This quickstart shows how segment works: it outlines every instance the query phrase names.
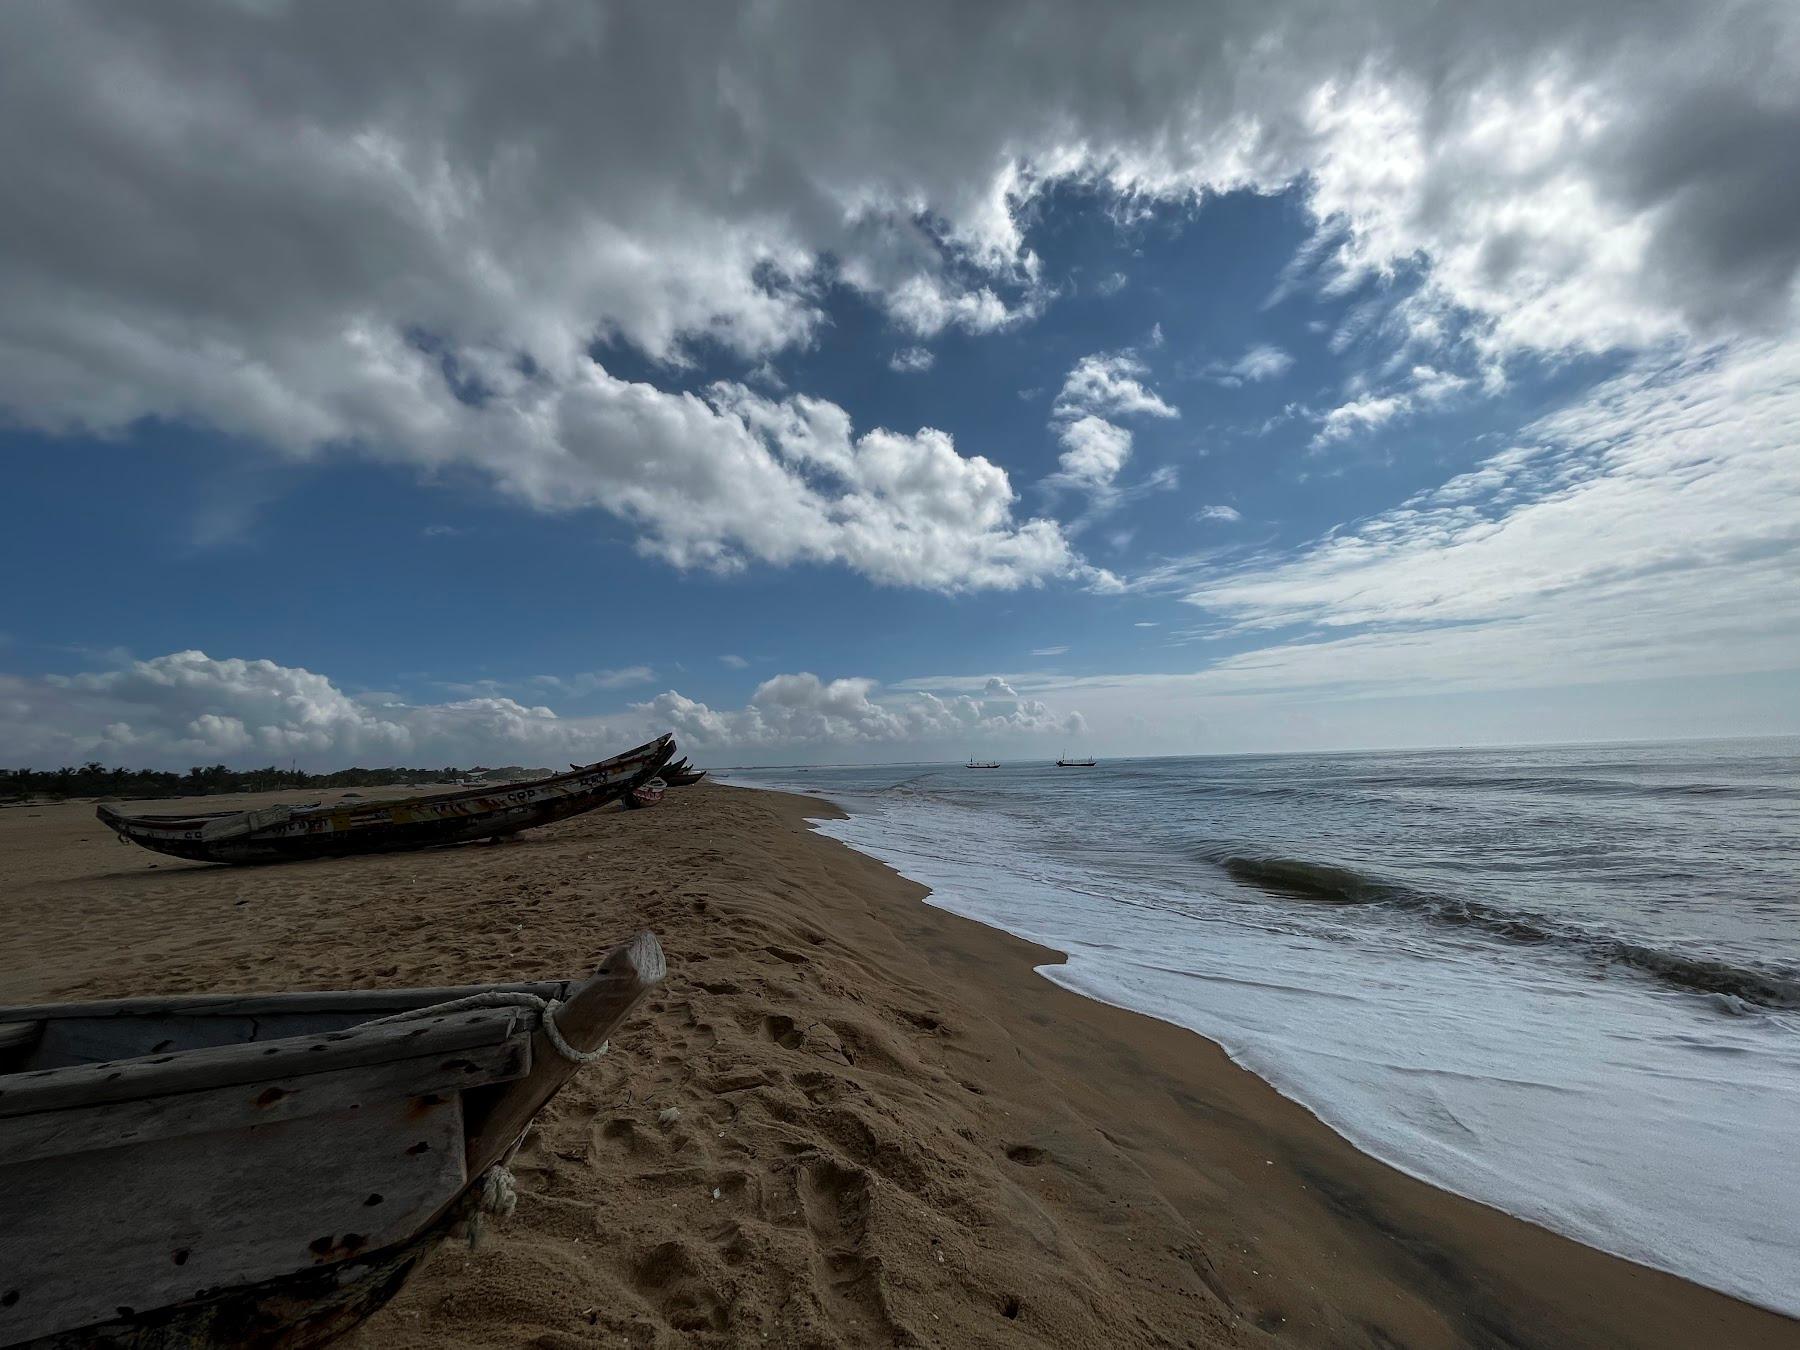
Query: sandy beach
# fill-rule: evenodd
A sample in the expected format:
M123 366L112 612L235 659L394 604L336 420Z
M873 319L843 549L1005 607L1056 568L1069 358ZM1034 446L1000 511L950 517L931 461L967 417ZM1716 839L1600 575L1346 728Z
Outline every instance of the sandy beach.
M190 865L119 844L93 818L93 803L32 804L0 811L0 1002L162 993L445 984L578 974L631 931L653 929L669 954L670 981L541 1117L515 1164L521 1203L475 1250L449 1246L350 1342L368 1347L802 1345L1800 1347L1800 1324L1580 1245L1413 1180L1362 1154L1197 1035L1065 992L1033 972L1059 955L922 904L924 889L807 827L836 808L806 797L701 784L640 813L608 809L498 845L247 869Z

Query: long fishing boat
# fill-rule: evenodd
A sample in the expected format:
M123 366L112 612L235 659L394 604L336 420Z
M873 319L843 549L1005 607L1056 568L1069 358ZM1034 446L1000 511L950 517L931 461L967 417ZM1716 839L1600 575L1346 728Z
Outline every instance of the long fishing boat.
M156 998L0 1008L0 1345L46 1350L205 1350L252 1346L284 1350L325 1344L387 1302L437 1241L511 1205L513 1183L505 1165L534 1116L582 1064L595 1058L635 1003L664 977L664 956L654 936L644 932L608 953L588 980L433 989Z
M197 861L248 864L417 849L504 836L578 815L618 800L653 778L676 751L672 733L607 760L537 780L443 794L329 805L277 805L256 810L182 815L130 815L99 805L97 817L124 839L160 853Z

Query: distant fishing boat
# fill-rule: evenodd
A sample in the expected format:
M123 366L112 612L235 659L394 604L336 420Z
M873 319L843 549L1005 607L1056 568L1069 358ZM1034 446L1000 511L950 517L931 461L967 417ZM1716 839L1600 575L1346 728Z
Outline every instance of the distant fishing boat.
M676 751L672 733L623 754L567 773L527 782L389 801L366 801L351 805L277 805L256 810L178 815L128 815L101 805L96 816L123 839L160 853L200 861L242 864L409 850L502 836L597 809L647 783Z
M387 1302L438 1241L512 1202L512 1179L504 1166L534 1117L664 977L664 954L648 932L609 952L589 979L414 990L188 996L0 1008L0 1192L7 1200L0 1242L0 1345L43 1347L295 1347L324 1345Z
M1072 759L1065 754L1055 761L1057 767L1097 767L1097 761L1091 757L1083 759Z
M994 769L1000 767L999 761L977 761L972 756L965 766L967 769Z

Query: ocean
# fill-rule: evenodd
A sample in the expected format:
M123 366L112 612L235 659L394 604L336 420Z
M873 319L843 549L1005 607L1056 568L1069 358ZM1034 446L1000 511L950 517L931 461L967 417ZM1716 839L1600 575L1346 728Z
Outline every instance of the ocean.
M985 770L940 765L731 771L724 781L818 792L851 813L821 829L932 888L931 903L1069 954L1040 973L1074 991L1198 1031L1366 1151L1413 1175L1591 1244L1791 1315L1800 1315L1800 739L1104 761L1089 770L1023 762Z

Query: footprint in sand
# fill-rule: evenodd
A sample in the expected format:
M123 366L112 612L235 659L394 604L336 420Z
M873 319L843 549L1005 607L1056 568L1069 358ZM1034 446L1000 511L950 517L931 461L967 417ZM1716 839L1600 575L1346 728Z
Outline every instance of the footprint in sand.
M870 1212L873 1202L873 1188L865 1171L844 1167L830 1159L819 1159L802 1168L796 1185L806 1225L814 1243L813 1263L816 1291L826 1312L851 1340L891 1339L899 1329L889 1310L881 1284L880 1267L868 1250Z

